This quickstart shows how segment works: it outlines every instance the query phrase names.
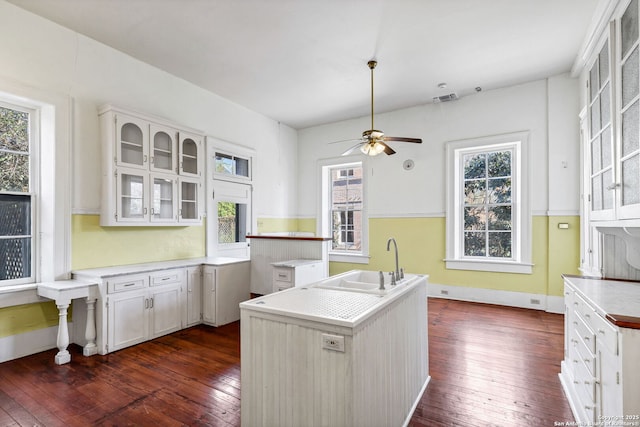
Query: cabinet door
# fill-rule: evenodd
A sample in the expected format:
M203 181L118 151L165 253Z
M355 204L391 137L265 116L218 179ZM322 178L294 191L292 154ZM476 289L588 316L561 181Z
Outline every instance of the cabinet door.
M126 169L122 168L117 171L115 176L116 182L116 213L118 222L144 222L148 220L148 214L147 203L148 197L146 193L147 187L148 174L134 169Z
M177 217L176 193L177 181L168 175L161 175L151 174L151 193L152 197L151 212L150 218L151 222L177 222Z
M177 131L171 128L152 124L150 127L150 144L151 156L149 166L152 171L171 173L177 173L176 161L177 157Z
M148 318L147 314L149 305L146 289L134 291L124 292L108 296L108 350L113 351L145 341L147 336L148 324Z
M215 324L216 320L216 289L217 269L214 267L204 267L203 276L203 293L202 297L203 321L209 324Z
M181 328L181 311L180 284L173 284L155 287L150 289L149 307L151 332L150 337L153 338L171 333L177 331Z
M191 326L198 323L202 320L202 272L201 267L192 267L187 269L187 303L186 301L187 309L187 326Z
M179 210L178 221L184 223L195 223L200 224L202 220L200 215L201 203L201 184L200 180L185 178L180 178L178 187L179 193Z
M116 164L119 166L147 169L148 167L149 124L143 120L120 113L115 115L116 137Z
M179 174L185 176L200 177L202 176L203 162L203 137L183 132L179 132L179 156L180 160L179 169Z
M622 387L619 375L620 370L619 361L619 357L612 354L600 341L596 341L598 366L598 391L599 415L605 417L613 417L623 414L622 401Z

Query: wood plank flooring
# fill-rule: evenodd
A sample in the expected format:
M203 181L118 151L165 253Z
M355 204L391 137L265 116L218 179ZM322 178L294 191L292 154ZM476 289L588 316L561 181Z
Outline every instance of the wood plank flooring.
M198 326L104 356L82 357L80 347L71 345L72 363L56 367L53 361L56 349L0 364L0 426L122 426L126 425L155 426L240 426L240 381L239 322L219 328ZM412 418L410 426L553 426L555 421L574 421L557 376L563 354L563 316L536 311L438 299L429 299L429 344L431 381Z

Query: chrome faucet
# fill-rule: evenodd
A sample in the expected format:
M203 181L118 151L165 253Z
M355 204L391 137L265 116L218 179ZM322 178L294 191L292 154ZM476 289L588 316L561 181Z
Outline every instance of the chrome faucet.
M389 238L387 242L387 251L390 251L390 246L391 242L393 242L395 251L395 277L398 281L399 280L401 279L401 275L399 266L398 257L398 251L397 244L395 238Z

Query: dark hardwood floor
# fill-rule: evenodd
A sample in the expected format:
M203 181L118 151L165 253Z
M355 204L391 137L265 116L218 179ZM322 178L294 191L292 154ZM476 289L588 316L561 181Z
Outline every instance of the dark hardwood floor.
M80 347L71 345L72 363L56 367L53 361L56 349L0 364L0 426L122 426L126 425L157 426L240 426L239 322L219 328L198 326L104 356L82 357ZM431 381L411 420L411 426L553 426L555 421L574 421L557 376L563 354L563 316L536 311L437 299L429 299L429 344Z

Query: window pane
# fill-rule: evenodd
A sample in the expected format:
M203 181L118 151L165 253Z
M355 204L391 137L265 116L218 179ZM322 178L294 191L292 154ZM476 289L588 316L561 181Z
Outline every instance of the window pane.
M16 152L29 153L29 114L21 111L0 107L0 150L6 150Z
M465 207L464 212L464 230L486 230L486 212L484 207Z
M601 120L600 129L604 128L611 121L610 110L611 112L610 97L610 86L607 82L607 86L603 90L600 97L600 102Z
M592 67L590 71L589 77L590 95L590 101L592 102L596 99L599 89L598 69L598 65L597 61Z
M609 76L609 56L608 43L605 43L599 54L599 83L600 81L599 87L603 87L605 82Z
M362 250L362 212L363 202L362 171L361 167L351 165L347 167L338 167L330 169L331 209L331 216L332 250L341 251L351 251L358 252Z
M612 148L611 126L608 126L601 135L601 149L602 167L603 169L611 166L612 162L612 154L613 146ZM597 171L596 169L592 171Z
M511 203L511 177L507 178L489 179L488 203L494 204L497 203Z
M622 17L621 22L622 49L621 56L624 57L638 38L638 0L633 0L627 8Z
M0 191L23 192L29 192L29 155L12 153L0 151Z
M639 70L640 66L639 59L639 52L637 46L631 55L627 60L622 67L622 106L624 107L638 94L639 86Z
M486 256L486 234L483 232L464 232L464 256Z
M592 178L592 210L597 211L602 209L602 175L598 175Z
M225 155L220 153L216 153L215 160L215 172L218 173L228 174L230 175L234 173L234 162L232 156Z
M639 143L640 129L639 124L640 118L638 101L637 101L623 113L622 118L622 155L626 156L637 150L639 147Z
M217 203L218 219L218 243L221 244L238 243L246 241L246 234L247 206L248 205L222 201Z
M473 155L464 155L464 179L471 179L485 177L486 175L486 154L475 154Z
M592 104L591 109L591 135L596 135L600 130L601 129L600 124L600 103L597 101Z
M469 181L465 181L464 185L465 197L464 203L467 205L471 205L484 204L486 199L486 180L473 180Z
M25 278L31 276L31 197L27 195L8 195L4 194L0 196L0 280L5 280Z
M500 152L494 152L488 154L488 177L505 177L511 175L511 151L502 151Z
M601 164L601 143L600 136L597 136L591 143L591 152L592 168L592 172L596 172L600 171L602 167Z
M488 209L488 230L512 230L512 218L511 214L512 210L511 206L496 206Z
M512 257L511 250L511 244L512 242L511 233L507 232L490 232L488 244L489 248L489 256L493 257L508 258Z
M236 175L247 177L249 176L249 163L248 159L237 158L235 159L236 165Z
M640 203L640 193L637 191L640 186L640 155L636 155L622 162L622 205L628 205Z
M602 201L603 209L613 209L614 201L614 191L607 189L608 186L614 183L613 173L613 169L609 169L602 173L602 177L603 186L602 193Z

